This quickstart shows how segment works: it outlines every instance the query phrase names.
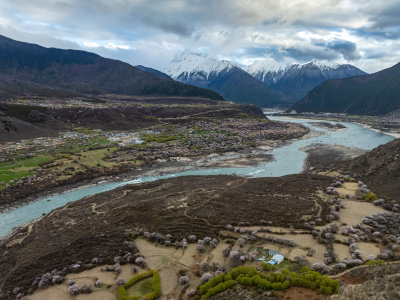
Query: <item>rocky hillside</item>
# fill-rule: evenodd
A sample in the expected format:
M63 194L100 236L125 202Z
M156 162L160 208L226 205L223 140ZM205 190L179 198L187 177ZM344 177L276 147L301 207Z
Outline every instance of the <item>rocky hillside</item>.
M359 177L368 184L368 186L380 196L385 196L400 200L400 138L386 144L382 145L363 155L353 160L349 168Z
M246 71L254 77L266 85L270 89L275 91L281 95L283 101L294 103L304 97L312 89L325 80L346 78L359 75L365 75L366 73L359 69L349 64L341 64L328 65L317 61L313 61L305 64L296 64L275 68L277 67L272 67L264 61L257 61L246 68Z
M95 54L83 51L69 50L42 47L38 45L16 41L0 35L0 98L23 95L68 96L75 94L101 94L152 95L194 96L215 99L223 99L220 95L212 91L187 85L140 70L126 63L117 60L107 59Z
M324 82L311 91L300 101L291 107L289 111L294 110L298 112L325 112L354 114L371 115L383 115L400 109L400 62L392 67L373 74L344 79L330 80Z
M271 106L277 103L277 95L256 79L246 72L231 62L226 60L221 61L208 56L201 55L187 50L171 61L170 66L164 71L174 79L183 83L197 86L203 88L210 89L217 92L225 98L225 99L241 103L249 103L256 104L262 107L266 107Z
M400 278L400 266L399 262L389 263L389 264L355 268L339 278L343 283L347 284L340 290L338 295L334 295L328 298L334 300L357 299L400 299L400 290L399 286Z

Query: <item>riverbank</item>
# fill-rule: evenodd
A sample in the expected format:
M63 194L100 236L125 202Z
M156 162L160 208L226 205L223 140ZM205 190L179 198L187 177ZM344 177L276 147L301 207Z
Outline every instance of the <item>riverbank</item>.
M11 151L4 161L0 163L0 175L7 180L0 183L0 208L14 207L16 202L37 199L37 195L43 195L43 191L58 191L66 188L85 185L112 178L128 175L130 177L140 175L136 170L151 169L157 169L164 164L181 167L176 158L184 157L193 160L192 168L201 167L212 167L212 162L201 166L200 161L210 155L220 155L227 152L246 153L260 147L271 149L279 146L282 142L299 138L308 133L309 129L302 125L286 122L276 122L239 112L235 115L231 112L226 116L214 116L217 112L213 111L211 116L207 118L204 114L183 118L167 119L173 123L135 132L127 132L113 133L100 131L85 133L70 133L64 142L62 147L58 144L48 148L43 153L43 148L27 153L28 149ZM256 153L245 155L247 161L232 161L223 163L225 167L255 166L264 161L269 161L270 157L260 155ZM220 109L217 113L224 114L228 111ZM132 139L140 143L128 143ZM174 168L172 172L182 171ZM115 138L124 139L115 142Z
M174 156L167 159L156 159L154 163L141 166L123 173L117 173L111 176L98 176L93 180L80 181L73 185L66 185L40 194L41 198L36 197L24 198L10 206L14 207L19 205L18 212L5 213L2 218L3 222L1 226L8 229L4 234L13 227L25 223L69 202L78 200L84 197L113 189L129 183L152 181L172 177L188 175L206 175L235 174L250 177L275 177L302 172L303 164L306 154L300 149L310 144L327 142L348 145L359 144L365 149L371 149L375 146L386 142L387 138L376 134L375 138L361 139L359 133L360 127L354 125L344 124L350 128L344 131L314 130L312 126L308 126L306 134L299 138L284 141L280 140L265 140L263 146L249 148L235 152L217 153L193 157ZM308 120L302 120L296 128L305 128L300 124L307 124ZM45 197L55 193L59 192L60 196L56 195L46 200ZM71 187L77 190L69 193ZM287 119L283 118L278 121L284 121ZM27 202L31 204L21 206ZM287 124L281 122L273 122L278 123ZM45 203L50 200L49 204ZM349 134L350 138L346 138Z
M340 145L335 145L317 144L302 148L301 150L307 153L307 156L304 165L303 169L303 173L311 173L315 174L319 172L328 172L335 169L340 169L340 165L345 161L352 159L361 155L367 152L366 150L355 148L348 147Z
M114 137L118 134L96 132L94 137L91 133L78 141L73 140L73 149L55 149L51 151L68 151L55 155L51 154L40 164L40 168L33 171L35 175L22 178L2 189L0 193L0 212L11 209L36 200L76 189L83 188L103 182L107 183L137 179L138 177L157 176L169 173L175 173L203 168L211 168L215 167L230 168L253 167L272 160L272 156L267 153L288 143L303 138L309 138L314 132L310 133L310 129L302 125L288 122L278 122L254 117L243 113L235 112L237 114L217 117L207 117L196 115L195 119L185 118L182 123L170 124L133 134L137 137L143 136L143 144L131 145L124 144L117 147L113 142L109 145L104 144L98 149L87 141L102 140L101 135L110 135ZM21 161L17 156L14 161ZM46 157L41 153L42 160ZM232 157L228 153L235 153ZM230 159L224 159L226 155ZM31 162L22 161L26 164Z
M287 118L298 119L305 119L327 121L343 122L347 122L354 123L378 133L389 135L396 138L400 138L400 117L392 118L388 121L385 120L385 116L379 117L381 116L348 116L341 114L336 115L334 114L311 114L307 113L301 114L297 114L295 115L278 112L270 115L283 116ZM385 130L381 129L388 125L392 126L394 125L395 130L387 128Z
M400 138L400 130L398 133L396 132L385 131L375 128L368 124L360 123L355 123L363 127L371 130L375 132L389 135L396 138Z
M145 165L126 171L107 176L99 176L64 185L58 186L28 197L17 199L11 203L4 203L0 205L0 213L2 213L36 201L42 199L52 197L98 185L120 182L124 182L138 180L143 177L158 176L162 176L168 174L184 172L190 170L192 171L219 167L220 168L231 168L254 167L272 161L273 157L269 152L293 141L273 141L270 146L262 146L255 148L250 148L236 152L216 153L194 157L172 157L168 159L158 159L153 163ZM307 138L316 135L312 131L302 137Z
M157 177L169 174L181 173L189 170L193 171L197 170L213 168L255 167L273 160L273 156L267 152L272 151L273 147L263 146L256 149L249 149L240 151L236 153L231 152L219 154L215 153L198 157L174 157L169 160L160 160L151 165L147 165L137 169L131 170L128 172L118 174L115 176L103 176L79 182L74 184L57 187L33 196L18 200L11 205L5 205L0 208L0 213L6 212L39 200L62 195L68 193L81 190L100 185L104 185L119 182L128 184L136 180L139 184L142 177ZM0 242L8 239L17 233L25 231L32 224L38 221L46 215L45 212L43 215L14 228L4 236L0 236ZM274 147L279 147L289 142L275 142ZM308 136L313 133L309 133Z

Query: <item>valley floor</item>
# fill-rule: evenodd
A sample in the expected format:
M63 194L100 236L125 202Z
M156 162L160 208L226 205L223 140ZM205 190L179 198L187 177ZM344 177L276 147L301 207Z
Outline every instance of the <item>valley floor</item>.
M157 283L151 279L140 280L131 286L126 283L137 275L152 270L158 271L162 299L267 299L345 299L354 292L361 297L395 297L399 292L393 282L397 282L400 272L399 264L400 224L398 199L387 197L380 198L354 174L362 169L354 163L365 150L320 144L300 149L308 154L303 173L288 176L251 178L232 175L198 176L185 176L127 185L102 193L88 196L60 207L25 226L20 226L0 241L0 299L16 299L27 295L28 299L80 299L122 300L120 285L132 296L142 297L152 291ZM225 104L197 104L178 106L153 104L131 108L148 114L142 118L155 123L132 130L109 130L124 118L119 112L101 129L75 125L63 130L57 138L38 138L3 144L0 166L1 186L1 209L7 208L33 200L44 191L53 193L88 184L182 171L189 166L198 169L253 166L275 159L267 151L308 137L319 138L318 133L302 125L268 120L256 108ZM276 251L285 257L278 266L271 266L257 259L269 260ZM333 131L346 130L339 124L320 122L316 126ZM91 118L107 109L80 107L80 114L90 113ZM398 151L397 143L389 143L389 154ZM376 286L378 278L388 279L387 284ZM79 295L71 295L70 286L80 290ZM387 156L385 145L378 154ZM232 279L231 272L244 272ZM374 168L383 169L377 163Z
M252 112L252 107L248 108L230 104L212 105L180 105L172 106L149 104L149 106L129 106L137 111L142 111L142 120L150 120L156 124L133 130L119 130L95 129L73 124L69 131L61 131L57 137L40 138L4 143L0 147L0 209L12 207L24 202L31 201L44 193L53 193L95 182L124 177L131 177L138 173L165 168L179 169L190 159L194 167L229 166L238 166L253 165L272 159L264 152L280 145L285 141L300 138L310 131L303 126L296 124L270 121L265 118L261 111ZM92 108L81 107L82 111L89 110L86 114L81 112L82 118L88 114L93 115ZM212 156L223 154L221 159L213 161ZM120 120L112 120L110 123L114 124ZM124 120L123 114L117 118ZM95 108L101 112L103 108Z

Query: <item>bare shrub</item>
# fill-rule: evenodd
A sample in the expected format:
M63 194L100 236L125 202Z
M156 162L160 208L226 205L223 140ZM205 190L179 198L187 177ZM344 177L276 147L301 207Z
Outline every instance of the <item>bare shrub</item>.
M205 273L201 276L201 280L200 278L202 284L206 283L207 282L212 278L213 278L213 275L210 273Z
M79 294L80 290L79 286L78 285L74 283L74 284L68 287L67 289L68 293L72 295L75 295Z
M179 279L179 284L181 285L185 285L189 283L190 281L189 277L187 276L181 276Z

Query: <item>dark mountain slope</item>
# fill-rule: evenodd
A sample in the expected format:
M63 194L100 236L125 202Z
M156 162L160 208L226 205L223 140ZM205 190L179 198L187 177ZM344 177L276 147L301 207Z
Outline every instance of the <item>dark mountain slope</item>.
M134 95L158 95L195 96L216 99L223 99L217 93L196 87L186 85L142 71L126 63L117 60L107 59L95 54L83 51L47 48L32 44L15 41L0 35L0 81L7 85L7 91L25 92L34 89L34 93L47 93L50 89L64 90L75 93L94 94L108 93Z
M170 76L156 69L155 69L141 65L136 65L135 67L145 72L147 72L162 78L173 79Z
M222 72L217 76L208 84L204 87L219 92L224 98L241 103L250 103L258 105L262 107L267 107L275 104L277 98L275 94L252 77L247 73L239 68L236 67L226 72Z
M384 145L378 147L365 154L360 156L352 161L349 168L353 173L359 177L376 193L381 196L387 196L395 199L400 200L400 139L396 139Z
M265 86L246 72L237 67L230 68L227 68L217 73L211 73L207 78L200 73L193 73L189 74L185 73L176 78L178 81L215 91L222 95L225 99L241 103L250 103L258 105L261 107L267 107L276 103L277 96Z
M400 109L400 63L392 67L373 74L337 80L329 80L322 83L307 94L307 96L290 108L289 111L294 110L298 112L326 112L356 114L371 115L382 115Z

